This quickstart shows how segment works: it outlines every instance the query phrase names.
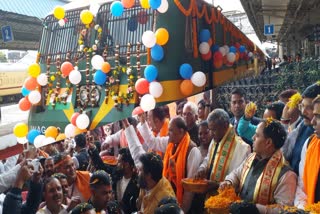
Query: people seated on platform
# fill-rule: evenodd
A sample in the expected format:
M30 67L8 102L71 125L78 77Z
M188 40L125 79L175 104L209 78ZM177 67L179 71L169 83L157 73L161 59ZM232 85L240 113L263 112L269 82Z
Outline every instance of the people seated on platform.
M96 212L101 213L102 211L107 212L107 204L112 198L113 190L112 192L111 180L110 176L104 171L103 170L99 170L95 172L91 175L90 182L90 186L91 196L88 202L88 203L92 204L95 209Z
M136 205L136 201L139 195L140 190L138 185L136 169L135 168L134 162L130 153L129 148L121 148L119 151L118 162L117 166L112 176L112 188L114 192L115 198L119 203L121 210L125 213L132 213L137 211Z
M199 124L199 133L198 131L200 146L198 147L201 153L203 160L207 155L209 146L212 139L212 134L211 136L210 130L208 126L208 122L205 120Z
M314 133L314 129L312 126L311 121L313 117L313 106L312 102L314 98L316 98L318 94L320 94L320 83L316 83L307 87L302 94L302 100L299 105L299 109L303 118L303 120L294 130L289 133L286 141L282 149L283 153L285 157L289 162L291 167L293 168L294 172L299 175L299 165L301 157L301 153L303 146L307 139Z
M190 138L190 136L187 131L187 127L186 123L182 117L175 117L170 121L169 128L169 137L159 137L155 138L147 127L144 119L140 120L146 130L140 130L143 137L148 136L144 138L146 145L148 142L148 147L165 153L163 161L163 174L171 183L176 193L178 202L185 213L189 210L193 196L192 193L184 191L182 186L181 179L184 178L193 178L201 162L202 158L201 154L195 143ZM133 139L129 143L129 148L135 162L136 166L140 155L145 153L138 141L132 126L129 126L127 122L125 132L128 139ZM143 116L139 117L143 118Z
M89 163L89 155L86 148L86 135L82 134L81 134L74 136L74 140L76 144L75 149L76 153L75 157L78 162L78 170L82 171L86 171Z
M240 137L247 139L252 139L253 136L257 127L257 125L255 125L250 122L252 118L253 118L255 114L255 110L247 110L250 109L250 104L249 102L246 106L245 112L244 116L241 117L238 124L237 131ZM282 102L274 102L274 103L267 105L267 106L264 112L263 117L264 119L268 118L272 118L277 120L280 121L282 114L282 112L285 106Z
M158 154L152 153L144 153L139 157L137 165L138 171L138 182L141 189L140 192L139 197L137 201L137 206L139 211L144 214L154 214L155 211L159 203L163 198L168 197L175 197L175 194L169 181L162 174L163 168L163 164L162 160Z
M81 202L89 201L88 200L91 195L89 186L90 174L88 171L80 171L76 170L75 166L74 161L70 156L65 154L62 154L57 157L57 159L55 163L55 171L59 173L61 173L66 174L69 187L69 191L68 195L70 199L74 196L80 196Z
M233 116L230 120L231 125L235 128L236 134L239 134L237 130L240 118L244 115L247 101L246 99L245 92L242 88L234 88L231 93L230 107L231 113L232 111ZM256 125L260 122L260 119L257 118L253 116L250 121L251 124ZM252 145L252 138L248 138L242 137L243 140L250 145Z
M277 121L271 118L268 118L259 124L254 135L253 153L249 155L247 159L241 163L239 167L226 176L225 181L220 183L220 188L223 188L228 185L232 185L238 192L241 199L245 201L255 203L260 213L273 213L273 208L266 205L276 204L292 206L293 204L297 181L297 177L290 167L287 163L280 149L284 143L286 138L286 132L283 126Z
M311 122L315 131L305 143L302 150L301 155L301 159L299 167L299 172L298 183L295 200L295 206L303 209L306 205L310 205L316 203L320 201L320 94L313 100L313 110L314 116Z
M198 108L196 104L192 102L189 101L184 105L182 114L185 121L187 125L187 130L190 136L190 139L198 146L200 145L198 137L198 127L197 123L198 117Z

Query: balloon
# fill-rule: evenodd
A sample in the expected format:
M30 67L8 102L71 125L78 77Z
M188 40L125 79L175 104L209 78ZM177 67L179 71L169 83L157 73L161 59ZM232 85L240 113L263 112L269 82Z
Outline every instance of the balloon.
M215 52L219 51L219 46L217 45L213 45L211 48L212 53L213 52Z
M156 44L156 45L151 48L151 56L154 61L160 61L162 60L164 56L164 52L162 47L161 46Z
M64 132L67 138L70 138L74 136L76 127L74 125L70 124L68 124L65 128Z
M55 138L51 137L46 137L42 142L42 146L50 145L51 144L55 142Z
M227 64L228 60L227 61L227 56L226 54L223 58L223 64Z
M212 57L212 52L210 51L206 54L202 54L201 56L204 61L209 61Z
M62 73L65 77L69 76L70 73L73 69L74 71L74 68L72 64L70 62L66 61L67 62L62 63L61 67L61 71Z
M223 47L225 48L226 52L227 55L229 53L229 49L228 45L224 45Z
M203 72L199 71L196 72L192 75L191 80L194 85L198 87L203 87L205 85L206 81L206 76Z
M17 142L21 144L24 144L28 142L27 137L23 137L21 138L17 138Z
M223 64L223 60L216 60L218 61L214 61L214 67L217 69L221 68Z
M138 115L144 113L144 112L140 106L137 106L132 112L132 116Z
M141 98L140 105L143 111L148 111L154 109L156 104L155 98L151 95L150 94L146 94Z
M99 55L94 55L91 60L92 67L97 70L101 69L102 67L102 65L104 61L103 57Z
M169 5L167 0L162 0L161 3L160 7L156 10L158 10L158 12L163 13L167 12Z
M100 70L97 70L94 74L94 81L97 85L101 85L105 84L105 83L107 79L107 75Z
M36 89L37 85L37 79L32 77L28 77L25 81L24 83L24 87L28 90L31 91Z
M149 93L149 83L145 78L141 78L137 80L135 84L135 88L138 93L143 95L144 94Z
M151 95L155 98L159 98L162 94L163 92L163 88L161 84L161 83L154 81L155 82L151 82L149 86L149 90Z
M115 1L111 4L110 8L111 14L114 16L118 17L122 15L124 10L124 8L123 4L119 1Z
M108 73L110 71L111 67L109 63L107 62L103 62L101 68L101 69L104 73Z
M89 126L90 122L90 120L87 114L83 113L79 115L76 120L76 126L80 129L85 129Z
M37 136L34 140L34 146L37 148L41 147L42 145L43 147L43 141L44 141L46 137L45 136L40 134L40 135Z
M148 15L145 11L141 11L137 14L138 22L141 24L146 24L148 20Z
M21 90L21 92L24 97L28 95L30 93L29 89L28 91L25 87L22 87Z
M191 81L192 80L188 80L186 79L182 81L180 85L180 92L185 96L190 96L192 94L193 90L193 85Z
M227 55L226 54L226 50L225 47L221 47L220 46L219 51L222 55L223 56Z
M27 111L31 108L31 104L28 99L27 97L23 97L25 98L21 98L18 105L19 105L19 109L23 111Z
M65 24L65 20L64 19L60 19L58 22L59 26L63 27Z
M159 45L164 45L168 42L169 38L169 34L167 30L168 29L163 28L159 28L155 33L156 39L156 43Z
M141 7L145 9L149 9L150 7L149 1L147 0L140 0Z
M151 8L155 10L159 8L161 4L161 0L149 0L149 4Z
M236 51L236 47L232 46L230 46L229 51L229 52L236 53L237 49Z
M192 75L192 66L189 64L185 63L181 65L179 69L179 72L182 78L186 79L190 79Z
M13 132L15 136L21 138L27 136L28 132L28 126L24 123L19 123L15 125L13 129Z
M53 126L49 126L46 130L45 133L45 137L50 137L54 138L54 139L58 136L59 132L58 128L57 128Z
M82 22L82 23L86 25L91 23L94 17L93 16L92 12L91 12L88 10L83 10L80 14L80 18Z
M246 52L244 51L246 50L245 46L241 45L239 49L240 53Z
M122 3L125 8L130 8L134 6L135 2L135 0L121 0Z
M76 85L80 83L82 78L81 74L78 70L75 70L71 71L69 75L69 79L72 84Z
M249 58L253 57L253 53L251 52L249 52L248 55L248 57L251 57Z
M151 82L155 80L156 80L157 76L158 76L158 72L157 68L153 65L149 65L145 68L144 73L144 77L148 80L146 81Z
M200 38L200 42L208 42L211 37L211 34L209 30L207 29L203 29L200 31L199 40Z
M215 52L213 56L214 61L219 61L223 59L223 56L221 52L219 51L217 52Z
M210 47L208 43L206 42L202 42L199 46L199 52L202 54L206 54L210 51Z
M230 51L227 55L227 61L233 63L235 62L236 58L236 57L235 53L231 52Z
M34 63L30 65L28 69L28 72L31 77L36 77L40 74L41 70L40 65L38 63Z
M37 129L33 129L31 130L30 130L27 136L28 141L32 144L34 143L35 138L41 134L40 131L36 130Z
M241 45L239 44L241 43L236 42L235 45L236 48L239 49Z
M60 133L56 138L55 140L57 141L61 141L66 139L66 135L64 133Z
M61 6L56 6L54 9L54 10L53 14L55 18L59 20L64 18L65 16L65 11L63 7Z
M156 38L155 34L151 31L145 31L142 36L142 43L148 48L149 48L153 47L156 43Z
M71 119L71 124L75 126L76 126L76 121L77 117L81 114L78 112L76 112L72 114Z
M136 18L136 16L132 16L128 21L128 30L132 32L136 31L138 26L137 16Z
M38 84L42 86L46 86L48 82L48 79L46 74L44 73L40 74L38 77L37 75L37 80Z
M35 90L33 92L32 90L28 96L28 100L29 100L31 104L35 104L39 103L41 99L41 95L39 91Z

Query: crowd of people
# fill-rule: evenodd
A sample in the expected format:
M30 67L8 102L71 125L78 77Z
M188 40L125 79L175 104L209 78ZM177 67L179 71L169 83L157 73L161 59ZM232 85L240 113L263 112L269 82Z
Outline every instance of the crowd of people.
M223 189L232 185L244 203L251 203L250 212L244 208L236 213L277 213L285 206L295 206L304 210L304 206L320 202L320 82L306 88L301 95L301 99L292 99L300 94L296 90L290 89L281 93L278 101L267 106L260 119L241 88L234 88L230 95L230 109L212 108L210 99L206 98L196 104L185 100L177 103L176 116L170 115L167 106L158 107L148 112L123 120L103 129L98 129L75 136L71 141L62 137L57 142L38 149L31 146L28 152L8 158L5 162L0 162L0 206L4 214L20 213L57 214L122 213L126 214L137 213L143 214L164 213L205 213L204 202L210 195L215 194L218 188ZM206 193L201 194L186 191L181 183L183 178L202 179L208 180L208 188ZM103 160L105 155L116 157L116 165Z

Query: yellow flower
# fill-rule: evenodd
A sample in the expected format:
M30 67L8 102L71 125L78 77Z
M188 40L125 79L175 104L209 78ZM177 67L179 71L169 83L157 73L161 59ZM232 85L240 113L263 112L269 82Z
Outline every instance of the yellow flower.
M102 32L102 28L100 26L98 29L98 33L101 33Z
M83 44L83 40L78 40L78 44L81 45Z
M53 74L50 78L51 81L55 81L55 76Z
M296 108L301 101L302 99L302 97L300 93L297 93L293 95L289 98L288 106L291 110L292 109Z
M271 117L267 117L269 118L265 119L266 127L267 127L273 122L273 118Z

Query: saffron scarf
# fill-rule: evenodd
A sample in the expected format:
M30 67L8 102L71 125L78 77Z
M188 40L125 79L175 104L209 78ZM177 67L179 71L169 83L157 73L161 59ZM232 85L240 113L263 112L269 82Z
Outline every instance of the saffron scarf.
M128 146L128 141L126 137L125 132L124 130L121 130L120 137L120 148L127 148ZM144 142L144 140L139 131L136 131L136 133L141 144L145 143Z
M307 198L307 204L310 205L314 203L315 197L315 193L318 176L320 165L320 139L315 135L314 135L311 140L309 144L307 149L305 162L303 178L304 187L306 192Z
M158 136L158 133L160 137L163 137L168 136L169 128L169 119L165 119L164 124L162 126L162 128L161 128L159 133L153 132L153 134L155 137ZM162 159L163 157L163 153L161 151L149 150L149 152L154 152L160 156Z
M91 196L90 187L89 182L90 184L90 175L88 171L76 171L76 179L75 184L79 191L82 195L86 202L87 201L88 201Z
M167 147L163 161L163 176L164 176L171 182L175 185L176 189L176 193L177 199L180 205L182 204L183 194L183 189L181 179L185 178L186 172L186 161L188 150L188 149L190 142L190 137L188 133L186 133L180 142L174 154L173 155L174 143L170 142Z
M277 185L280 172L282 168L286 163L286 161L281 151L277 150L272 156L267 163L263 171L256 182L253 199L254 203L258 203L263 205L272 204L274 201L273 197L273 193ZM254 159L255 159L256 153L252 153L246 160L243 168L241 173L240 184L240 190L242 190L245 181Z
M225 135L219 144L216 156L215 156L214 160L213 159L213 154L215 149L215 145L211 147L209 163L210 163L208 167L210 169L212 162L212 161L214 161L213 166L211 172L209 172L210 174L210 180L217 181L219 182L224 181L227 172L236 146L236 142L235 137L236 137L235 132L232 126L229 126L229 127Z

